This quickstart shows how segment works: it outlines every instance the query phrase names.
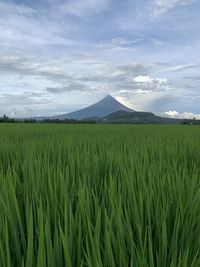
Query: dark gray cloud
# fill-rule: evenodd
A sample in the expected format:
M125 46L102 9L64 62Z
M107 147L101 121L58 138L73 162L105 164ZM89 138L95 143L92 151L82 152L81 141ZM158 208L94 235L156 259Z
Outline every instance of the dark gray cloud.
M146 75L150 71L152 67L151 66L140 63L129 63L125 64L121 64L117 66L117 69L126 73L126 74L130 74L135 76L142 75Z
M200 79L200 75L195 75L191 76L187 76L181 78L183 79L190 80L199 81Z
M111 83L124 82L133 81L133 78L140 75L147 75L152 67L139 63L135 63L119 64L113 64L109 62L110 63L104 64L97 64L97 66L93 73L86 75L88 76L83 76L79 78L80 81L91 82ZM96 71L99 74L95 74Z
M46 91L53 94L57 94L70 92L75 91L79 91L84 92L82 91L87 91L89 90L85 84L76 83L73 83L59 87L48 87L47 86Z
M62 70L62 67L57 67L52 64L55 62L41 62L43 61L32 58L34 59L28 59L20 56L16 54L11 54L7 55L0 55L0 71L3 74L17 75L22 77L25 76L30 76L43 77L52 81L69 81L72 79L71 78L66 72Z

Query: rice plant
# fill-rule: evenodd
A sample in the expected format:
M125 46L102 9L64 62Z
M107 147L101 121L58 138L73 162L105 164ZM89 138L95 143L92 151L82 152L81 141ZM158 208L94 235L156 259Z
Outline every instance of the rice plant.
M7 267L110 267L200 267L200 130L199 126L117 125L75 125L15 124L11 125L1 124L0 129L0 267Z

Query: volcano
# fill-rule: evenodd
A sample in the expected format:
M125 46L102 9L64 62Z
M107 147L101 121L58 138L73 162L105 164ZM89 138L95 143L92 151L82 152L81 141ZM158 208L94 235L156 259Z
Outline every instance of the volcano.
M89 118L102 118L112 113L119 111L133 112L135 111L127 107L119 102L113 97L111 95L107 95L107 96L98 102L90 106L80 110L70 113L58 116L56 116L56 119L62 120L66 119L70 119L81 120Z

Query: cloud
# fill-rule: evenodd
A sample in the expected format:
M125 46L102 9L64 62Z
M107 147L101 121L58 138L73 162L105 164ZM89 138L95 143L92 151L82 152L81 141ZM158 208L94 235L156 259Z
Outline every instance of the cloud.
M107 90L108 93L120 93L125 91L136 92L139 94L143 94L151 92L155 92L164 91L169 89L169 84L166 78L162 78L152 77L148 74L151 70L151 66L139 63L114 64L108 61L107 64L102 63L100 64L95 63L94 67L92 68L92 72L85 75L79 77L79 81L84 82L89 84L93 84L101 90Z
M195 75L191 76L188 76L182 77L183 79L190 80L199 81L200 79L200 75Z
M0 94L0 115L5 114L9 116L15 117L20 116L26 116L36 114L42 110L47 109L52 102L45 94L41 93L27 92L23 92L25 93L11 94Z
M180 114L178 112L174 110L175 111L170 111L172 110L165 112L165 114L173 118L178 116Z
M111 44L119 46L131 46L139 43L144 40L141 38L137 38L133 40L130 40L126 38L122 37L118 37L116 38L112 38L111 43Z
M188 111L199 113L199 105L198 70L199 60L196 56L199 52L199 38L198 31L199 27L198 3L176 13L167 11L178 6L193 2L191 1L171 0L165 1L147 1L79 0L39 0L30 2L25 0L0 0L0 92L11 96L2 96L0 112L7 111L15 108L15 114L29 113L25 106L29 107L35 112L45 113L66 112L74 110L99 99L106 94L110 93L116 96L127 95L139 109L162 111L177 109L181 112ZM154 11L165 13L165 16L155 19L149 16L149 2ZM38 97L53 104L39 104L39 99L30 95L24 95L24 91L31 93L41 93ZM187 51L186 47L193 47Z
M181 65L177 65L170 67L166 68L165 71L177 72L188 69L194 68L197 66L194 64L185 64Z
M60 2L58 9L59 13L65 15L65 14L69 14L73 16L80 17L84 17L85 15L89 16L87 15L93 14L93 15L101 13L104 10L108 7L109 7L111 1L109 0L100 0L102 1L96 0L70 0L66 2L65 2L58 1L57 6L59 2Z
M44 10L44 8L39 5L34 8L24 4L11 2L0 2L0 43L4 49L8 49L12 51L21 51L36 54L45 50L46 54L47 47L56 46L66 46L74 44L69 38L63 34L63 30L68 31L70 30L65 24L65 29L63 29L63 25L57 21L57 18L53 18L50 14L50 7L48 6L45 8L48 10ZM54 13L55 15L55 8Z
M144 40L143 38L139 37L129 39L124 37L116 37L109 40L107 40L99 43L98 45L101 46L107 47L112 49L127 50L135 47L141 44Z
M142 77L148 74L151 68L150 66L136 62L137 63L131 62L124 64L118 64L108 61L107 62L99 60L88 62L88 59L86 58L80 62L75 60L69 63L64 60L53 60L49 59L43 62L42 60L33 58L26 58L16 54L9 54L5 55L0 55L0 70L4 75L21 77L23 80L26 77L37 79L42 78L44 83L49 81L56 84L46 86L46 92L54 94L58 94L77 91L84 92L96 92L100 90L110 92L123 90L125 88L131 90L138 90L139 87L147 90L148 85L138 86L137 81L134 81L134 77ZM155 80L152 80L151 89L152 91L154 85L157 91L158 87L162 85L164 80L156 78ZM73 67L76 71L75 72L69 71L69 69Z
M49 100L47 96L43 93L28 92L24 92L20 94L4 94L6 93L0 94L0 105L2 106L6 104L4 103L8 103L19 106L23 105L38 104L44 104L49 103Z
M50 116L60 114L64 114L81 108L88 96L84 97L82 95L82 99L81 104L77 99L76 104L73 104L79 93L78 91L76 96L70 96L70 92L67 98L56 98L57 95L53 95L53 99L49 93L48 95L45 91L41 93L30 92L26 92L15 94L0 94L0 118L4 114L10 117L21 118L25 117L46 116Z
M186 112L180 113L174 110L173 111L169 111L165 112L165 116L166 115L172 118L187 119L192 119L194 118L200 120L200 114L196 114L191 112Z
M59 80L60 81L69 81L71 80L71 76L66 73L62 68L62 66L55 66L55 61L44 62L33 59L29 59L24 57L22 57L17 54L10 54L6 55L0 55L0 72L6 74L24 76L33 76L44 77L47 79L55 81Z
M46 90L47 92L55 94L65 93L70 92L77 91L84 92L82 91L87 91L90 89L84 84L82 84L74 82L74 83L69 84L59 87L47 87ZM93 88L92 90L94 90Z
M148 76L144 76L140 75L142 76L138 76L134 78L134 81L138 83L148 83L153 84L151 83L156 82L160 84L165 84L167 81L167 79L155 78L155 79L147 75Z
M134 79L134 83L135 81L136 85L135 87L139 89L135 90L139 93L147 93L150 91L155 92L164 91L169 88L169 86L166 78L155 78L148 76L150 75L145 76L139 75L141 76L136 76Z
M153 0L154 11L153 11L155 16L158 16L169 11L170 10L178 6L187 5L188 5L195 1L196 0Z
M10 12L13 12L16 16L19 15L24 15L28 17L29 16L34 13L35 13L34 9L29 6L26 5L21 3L20 4L16 4L11 2L2 0L0 3L0 8L1 12L4 12L1 15L2 18L6 17ZM8 12L7 14L5 13L6 11Z
M138 75L144 75L148 73L150 71L151 67L150 65L144 63L136 62L137 63L132 62L134 63L119 64L117 67L117 69L133 75L135 76Z
M145 65L145 64L131 62L124 64L117 63L119 64L117 64L109 61L105 62L103 62L99 61L94 63L89 74L88 72L87 75L83 75L80 79L81 81L90 82L96 82L107 83L107 84L111 83L115 83L124 81L124 82L129 80L132 81L134 77L140 75L147 74L150 67Z
M131 104L132 108L138 111L147 111L157 113L164 109L165 111L167 106L167 109L169 104L173 101L173 97L166 91L155 91L155 89L150 90L148 87L146 92L145 93L144 89L140 90L130 91L125 91L120 92L119 96L123 98Z

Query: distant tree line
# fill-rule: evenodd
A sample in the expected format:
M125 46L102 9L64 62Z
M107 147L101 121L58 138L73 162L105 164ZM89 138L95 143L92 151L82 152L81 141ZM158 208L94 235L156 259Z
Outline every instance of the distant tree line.
M41 120L31 119L20 119L9 118L8 116L4 115L2 116L4 117L0 117L0 123L55 123L62 124L67 123L72 124L79 123L83 124L84 123L96 123L96 121L92 120L82 120L66 119L62 120L56 119L45 119Z
M183 124L190 125L200 125L200 120L196 120L196 118L192 118L194 119L185 119L183 120Z
M79 123L83 124L84 123L96 123L96 121L92 120L82 120L66 119L62 120L56 119L45 119L41 121L38 122L40 123L56 123L60 124L67 123L74 124ZM37 122L39 121L35 121Z
M16 122L15 119L12 119L8 117L5 115L2 116L4 117L0 117L0 123L12 123Z
M84 120L66 119L62 120L56 119L49 119L51 118L41 120L31 119L19 119L9 118L8 116L4 115L2 116L4 117L0 117L0 123L47 123L66 124L87 124L85 123L89 124L102 123L102 121L90 120ZM178 124L191 125L200 125L200 120L196 120L195 118L193 119L184 119ZM138 122L138 124L148 124L148 122ZM123 121L119 121L115 123L121 124L125 123ZM154 124L160 124L156 122L155 122ZM106 122L109 123L109 121Z

